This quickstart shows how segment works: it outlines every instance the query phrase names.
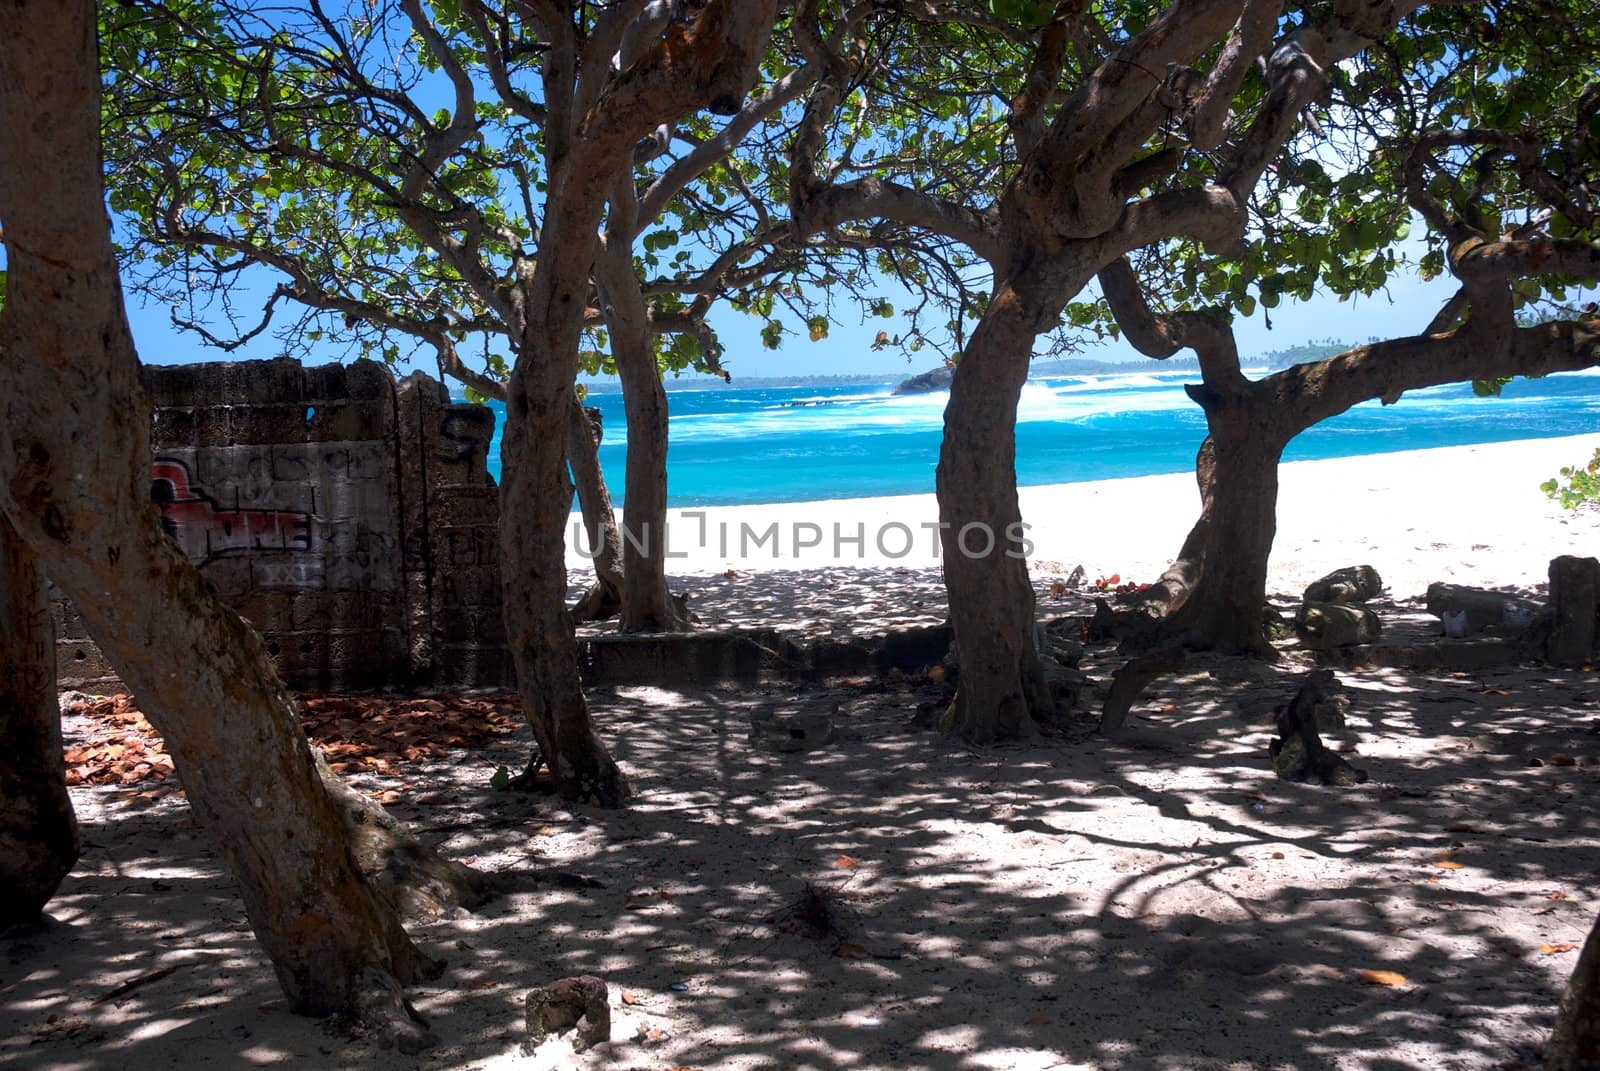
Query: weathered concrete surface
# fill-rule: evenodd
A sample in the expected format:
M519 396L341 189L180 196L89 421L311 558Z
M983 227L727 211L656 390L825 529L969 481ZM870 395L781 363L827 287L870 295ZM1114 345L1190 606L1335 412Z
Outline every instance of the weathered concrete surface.
M896 631L880 637L829 638L809 640L774 629L596 636L580 640L580 663L586 685L658 684L681 685L726 681L752 683L882 674L895 670L917 673L939 664L950 644L951 632L947 625Z
M1549 567L1550 597L1550 619L1548 623L1547 658L1554 665L1576 667L1594 661L1600 651L1600 561L1592 557L1561 556L1552 560Z
M507 682L493 535L498 513L497 490L484 467L494 416L486 407L452 404L442 384L417 374L398 389L388 368L372 361L307 368L288 358L270 361L147 367L143 374L154 407L151 499L171 537L229 604L259 630L286 683L302 689L357 688L434 678L437 667L449 666L448 684L489 685ZM53 605L61 686L103 691L118 685L69 602L56 596Z

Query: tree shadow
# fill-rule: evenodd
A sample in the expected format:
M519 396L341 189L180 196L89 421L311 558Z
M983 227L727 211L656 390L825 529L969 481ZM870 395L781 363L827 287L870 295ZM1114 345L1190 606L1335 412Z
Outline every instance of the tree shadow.
M1077 731L981 752L909 727L915 706L936 693L909 680L714 689L622 687L593 692L597 720L639 792L629 811L608 812L489 789L489 775L526 753L524 734L408 767L399 778L360 774L361 787L400 791L395 813L453 857L520 876L521 888L480 912L412 926L419 941L449 964L443 979L414 993L445 1045L416 1059L377 1054L287 1010L249 933L235 891L178 801L97 807L85 825L86 857L54 905L54 927L0 944L0 1064L88 1068L145 1067L203 1054L214 1062L482 1066L518 1060L524 992L557 977L593 972L611 983L615 1042L580 1057L553 1040L527 1066L799 1068L1399 1069L1511 1067L1529 1059L1576 954L1543 950L1582 940L1593 918L1600 743L1592 675L1512 668L1471 675L1376 669L1340 673L1354 698L1343 746L1373 781L1350 790L1286 783L1271 775L1260 708L1275 694L1287 699L1306 664L1293 656L1276 666L1198 655L1182 675L1159 681L1132 714L1133 743L1110 743ZM755 712L833 712L838 738L818 750L776 755L751 745L750 718ZM838 908L832 933L812 937L785 912L810 885ZM181 970L114 1001L89 1003L129 978L177 962ZM1364 984L1359 971L1392 971L1404 984ZM1090 675L1103 681L1112 665L1089 660Z

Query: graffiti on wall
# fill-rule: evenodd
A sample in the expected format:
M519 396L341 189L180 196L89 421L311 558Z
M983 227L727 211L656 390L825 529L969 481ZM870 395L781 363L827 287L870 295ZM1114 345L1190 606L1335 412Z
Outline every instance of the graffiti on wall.
M151 498L160 513L163 526L190 559L200 565L222 556L262 551L307 552L311 547L312 515L302 512L226 507L191 485L188 467L177 459L158 458L152 466Z

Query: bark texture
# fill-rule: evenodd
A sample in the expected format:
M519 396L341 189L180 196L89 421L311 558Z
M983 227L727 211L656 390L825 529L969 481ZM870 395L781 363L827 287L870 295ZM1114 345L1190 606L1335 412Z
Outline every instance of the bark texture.
M618 613L622 604L623 577L620 541L609 492L599 463L598 450L601 433L581 403L574 396L572 413L567 430L568 460L576 487L587 539L595 570L595 582L572 610L576 621L606 620Z
M625 211L618 213L618 206L627 206L633 197L631 176L613 198L606 243L596 263L596 276L621 386L628 428L623 531L623 594L620 625L623 632L684 631L689 625L688 615L680 610L670 593L666 582L668 404L648 322L648 309L633 266L632 246L633 218Z
M0 313L0 423L8 436L0 450L0 507L44 568L77 605L90 632L167 742L197 818L218 844L239 882L249 918L294 1009L309 1014L350 1013L409 1049L430 1041L399 989L438 970L407 938L394 911L375 895L351 858L339 810L326 791L293 709L257 636L225 606L166 537L149 505L149 406L141 390L101 193L95 11L91 3L23 0L0 41L0 142L7 146L6 166L0 169L0 206L9 270L7 303Z
M1597 921L1586 942L1559 1009L1556 1026L1545 1047L1546 1071L1600 1071L1600 920Z
M567 475L565 434L569 411L575 403L573 374L556 358L568 344L576 357L577 331L569 340L555 339L545 359L519 361L508 386L508 419L503 441L505 462L500 529L505 619L524 709L535 737L536 751L514 785L525 790L537 787L539 766L548 764L557 791L566 798L617 807L630 794L629 784L597 736L582 690L573 622L565 603L567 585L564 534L573 489ZM524 345L539 345L535 339L527 338Z
M1161 633L1162 642L1176 642L1192 648L1271 656L1272 649L1264 633L1263 612L1266 605L1267 566L1275 533L1279 462L1286 438L1272 429L1251 426L1248 396L1242 407L1231 413L1206 409L1210 428L1209 475L1203 495L1202 512L1177 562L1162 579L1170 585L1176 571L1191 578L1186 588L1175 587L1182 597Z
M0 757L0 871L0 928L35 920L79 857L80 843L73 807L66 788L55 671L54 640L43 582L31 555L9 523L0 516Z
M1036 729L1035 714L1046 710L1049 698L1034 638L1035 599L1023 552L1021 520L1015 481L1015 415L1031 354L1034 331L1020 316L1002 317L993 309L976 330L965 359L957 366L945 415L944 432L936 475L945 577L960 668L953 727L977 744L1031 735Z

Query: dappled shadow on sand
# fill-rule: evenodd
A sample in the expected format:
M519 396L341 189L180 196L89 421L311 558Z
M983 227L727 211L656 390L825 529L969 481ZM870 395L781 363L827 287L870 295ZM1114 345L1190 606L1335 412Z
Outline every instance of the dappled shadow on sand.
M670 577L669 586L674 593L688 594L688 605L700 628L713 629L778 627L804 635L880 634L885 631L941 623L947 619L947 597L940 568L919 567L855 567L840 565L801 569L733 570L724 573ZM1032 561L1030 571L1042 616L1087 612L1092 609L1078 592L1066 592L1062 583L1073 567L1050 561ZM577 570L570 575L569 604L581 597L592 578ZM616 621L583 624L580 631L588 635L616 630Z
M489 774L523 754L520 739L361 784L405 788L396 812L456 857L521 875L524 887L480 913L413 926L417 938L449 963L440 983L413 991L445 1045L418 1058L378 1054L288 1012L246 930L235 893L178 804L93 807L85 861L53 907L59 921L41 934L0 943L0 1064L92 1068L291 1063L300 1066L526 1066L793 1068L1414 1069L1524 1067L1576 953L1541 951L1581 940L1595 913L1592 882L1599 865L1597 684L1591 675L1525 671L1459 677L1376 670L1341 673L1355 697L1344 745L1373 781L1346 791L1278 782L1265 762L1270 726L1251 719L1305 667L1198 658L1136 707L1130 743L1108 744L1073 731L979 754L907 725L921 694L887 688L692 690L622 688L594 694L597 716L639 791L628 812L609 813L488 790ZM535 984L582 972L611 983L616 1043L576 1057L563 1039L520 1057L521 996ZM752 711L837 709L839 739L820 750L779 756L752 749L746 736ZM810 937L785 910L811 883L838 909L834 934ZM88 1002L129 977L175 963L180 971L99 1007ZM1362 985L1359 970L1396 971L1403 986Z

